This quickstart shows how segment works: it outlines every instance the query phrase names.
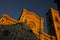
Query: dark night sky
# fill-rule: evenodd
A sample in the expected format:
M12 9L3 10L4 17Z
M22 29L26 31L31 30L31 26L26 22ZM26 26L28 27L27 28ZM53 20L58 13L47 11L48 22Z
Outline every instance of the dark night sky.
M0 0L0 19L3 13L7 13L9 15L13 18L17 20L18 20L19 17L22 12L22 9L25 8L29 10L37 13L38 16L39 14L39 16L44 18L45 22L44 26L46 34L47 32L46 21L45 17L46 19L45 15L51 7L56 8L57 8L56 3L55 5L54 0L9 0L11 1L7 0Z

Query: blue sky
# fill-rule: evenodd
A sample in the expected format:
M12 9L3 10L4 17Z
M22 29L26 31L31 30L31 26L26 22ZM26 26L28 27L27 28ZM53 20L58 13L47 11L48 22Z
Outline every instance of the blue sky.
M29 10L30 11L36 12L38 16L39 15L41 17L43 17L45 21L44 26L45 31L47 34L47 32L46 19L44 18L46 18L45 15L52 6L53 8L57 9L57 7L55 3L54 4L54 0L0 0L0 19L3 13L7 13L9 15L13 18L17 20L18 20L20 15L21 15L23 8L25 8Z

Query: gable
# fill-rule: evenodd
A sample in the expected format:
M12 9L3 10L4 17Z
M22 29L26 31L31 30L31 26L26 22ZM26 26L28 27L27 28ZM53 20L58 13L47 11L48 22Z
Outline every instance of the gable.
M6 14L3 14L1 19L0 20L0 24L5 25L12 24L16 24L18 21L12 18Z

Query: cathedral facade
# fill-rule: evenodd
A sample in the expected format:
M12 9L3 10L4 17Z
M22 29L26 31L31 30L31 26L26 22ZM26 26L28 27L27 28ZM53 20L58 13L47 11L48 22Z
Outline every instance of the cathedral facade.
M29 38L25 38L26 36L24 37L24 35L26 35L27 34L26 31L23 31L23 32L25 32L24 34L21 34L21 35L18 33L20 36L17 36L17 38L15 38L19 40L18 37L23 36L22 39L19 39L22 40L23 38L27 40L30 38L30 40L60 40L60 27L59 26L60 26L60 24L59 25L60 21L59 22L60 18L59 18L59 12L53 8L52 8L46 13L47 27L48 28L48 33L46 33L44 32L44 18L38 16L35 12L32 12L26 9L23 9L23 11L20 17L19 17L19 20L16 20L10 17L9 15L7 15L5 12L4 14L2 15L2 18L0 19L0 31L2 31L2 29L3 29L4 32L2 33L2 32L0 32L0 34L3 34L5 32L6 32L4 35L6 36L7 34L6 33L8 33L9 34L8 30L9 31L8 28L11 29L11 30L15 28L11 28L11 26L14 27L13 25L17 25L17 24L20 24L20 27L22 27L21 24L23 24L24 27L23 28L24 28L24 30L25 30L25 26L27 26L26 28L28 27L28 29L26 29L26 30L28 30L28 32L32 32L32 33L30 33L29 35L31 34L31 37L30 36L28 36ZM4 39L7 39L2 35L2 39L1 40L4 38ZM4 28L4 26L6 26L6 28ZM16 32L20 32L20 31L16 31ZM32 38L31 37L34 37L34 39ZM35 36L32 36L32 35L35 35ZM20 29L23 30L22 28ZM6 31L7 29L8 31ZM10 34L11 36L12 34ZM11 25L11 26L8 26ZM11 33L12 33L12 30ZM1 26L1 25L3 25ZM29 31L29 30L31 30ZM32 34L32 33L34 33ZM27 25L28 25L28 26ZM3 26L3 27L2 27ZM17 27L17 26L16 26ZM2 28L1 27L2 27ZM6 29L6 30L5 30ZM5 31L4 30L5 30ZM21 32L22 32L22 31ZM10 37L11 38L11 37ZM14 38L14 37L13 37ZM8 39L7 40L8 40Z
M0 19L0 40L60 40L60 1L59 0L55 0L53 1L57 4L58 10L57 10L54 8L50 8L46 14L46 16L47 25L48 31L47 29L48 33L45 33L44 30L44 18L40 17L34 12L32 12L26 9L23 9L21 16L20 14L19 20L16 20L11 17L5 13L4 13Z

